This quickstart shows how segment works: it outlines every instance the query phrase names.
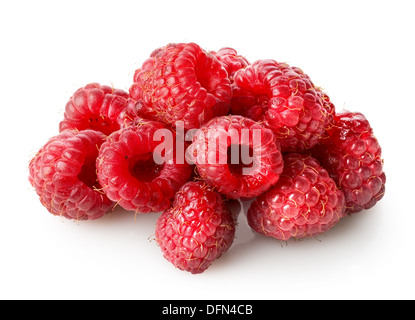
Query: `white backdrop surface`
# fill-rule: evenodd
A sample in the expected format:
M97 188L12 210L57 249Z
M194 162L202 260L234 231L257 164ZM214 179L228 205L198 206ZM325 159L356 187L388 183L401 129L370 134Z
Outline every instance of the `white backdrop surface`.
M0 3L0 53L1 123L0 192L0 299L320 299L413 299L415 282L414 229L415 222L414 191L414 76L415 71L413 37L415 26L411 1L175 1L15 1ZM251 61L268 58L286 62L301 68L328 93L337 108L361 112L367 116L382 147L387 180L385 197L375 208L344 219L333 229L315 239L283 243L254 234L246 224L244 212L240 214L236 240L230 250L202 275L192 275L176 269L164 259L153 237L157 214L137 216L118 208L111 214L97 221L75 222L52 216L41 205L27 178L29 160L47 140L58 133L58 123L62 119L65 103L75 90L93 81L128 90L134 72L153 50L170 42L196 42L208 51L231 46Z

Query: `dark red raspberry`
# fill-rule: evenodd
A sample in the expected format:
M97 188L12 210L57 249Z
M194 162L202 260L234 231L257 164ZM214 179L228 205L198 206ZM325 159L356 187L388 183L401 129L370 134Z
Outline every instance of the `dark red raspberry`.
M229 79L233 82L234 74L240 69L244 68L249 65L249 61L244 57L238 54L236 50L232 48L226 47L222 48L216 52L212 51L209 52L213 55L221 62L228 74Z
M160 121L174 126L177 121L184 121L185 129L198 128L202 124L216 116L228 114L231 95L230 81L227 76L227 72L217 59L194 43L180 43L178 44L170 44L153 52L150 57L134 74L134 83L130 89L130 96L137 101L141 100L141 104L137 105L137 113L142 117Z
M334 112L334 106L330 101L327 95L314 85L310 79L301 69L271 60L259 60L243 69L237 71L234 77L233 92L231 103L231 114L239 114L260 122L273 130L280 144L283 152L299 152L310 148L317 144L325 129L328 125Z
M174 146L163 145L155 137L157 130L167 130L161 122L142 120L142 121L113 133L101 147L97 161L98 179L109 198L127 210L133 210L138 213L159 212L169 207L176 191L189 179L193 169L187 162L180 164L176 162ZM161 160L165 157L166 163L157 163L154 159L154 153ZM167 159L168 153L172 155L171 161Z
M240 116L231 115L216 118L203 125L194 136L192 144L189 148L191 157L195 163L201 177L210 185L214 187L229 198L252 198L267 190L278 181L283 168L283 160L279 146L272 131L251 119Z
M257 197L251 205L248 211L248 223L256 232L281 240L287 240L292 237L296 238L313 237L331 228L344 216L345 204L343 193L337 189L336 185L325 169L321 167L317 160L310 156L297 153L289 153L284 155L284 170L278 183L268 191Z
M327 136L313 151L313 155L317 157L344 193L346 200L346 212L353 213L373 207L383 196L385 192L385 187L386 177L383 171L383 160L381 156L381 148L368 121L363 114L345 111L335 115L332 126L327 132Z
M91 83L77 90L67 103L65 108L64 119L60 124L60 132L67 129L74 129L81 130L90 129L102 132L107 135L121 128L117 122L118 115L125 109L128 97L128 93L119 89L114 89L110 87L96 83Z
M104 134L93 130L75 131L66 130L57 136L53 137L43 146L29 164L29 180L40 198L41 203L54 215L77 220L96 219L101 217L110 210L113 204L100 189L96 174L95 164L99 148L106 138Z
M172 207L164 212L158 219L156 227L156 239L162 251L165 258L178 268L195 274L204 272L214 261L222 256L231 246L233 242L235 234L235 222L229 210L226 206L221 195L204 183L205 182L189 182L182 186L176 194Z

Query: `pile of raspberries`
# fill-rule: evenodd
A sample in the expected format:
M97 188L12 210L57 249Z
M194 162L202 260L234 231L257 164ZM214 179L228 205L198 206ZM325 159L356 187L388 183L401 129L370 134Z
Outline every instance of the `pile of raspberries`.
M361 113L345 111L337 112L328 95L299 68L273 60L259 60L252 63L231 48L223 48L216 52L205 50L195 43L176 43L156 49L135 73L129 92L96 83L89 84L77 90L66 104L64 118L59 125L59 134L48 141L31 160L29 166L29 180L43 204L51 214L75 220L90 220L97 219L112 211L117 205L136 214L161 213L155 227L155 238L165 258L178 268L193 273L201 273L230 248L235 236L237 216L229 207L237 199L248 202L247 222L255 232L284 241L315 236L330 229L344 217L372 207L384 196L386 182L380 146L367 119Z

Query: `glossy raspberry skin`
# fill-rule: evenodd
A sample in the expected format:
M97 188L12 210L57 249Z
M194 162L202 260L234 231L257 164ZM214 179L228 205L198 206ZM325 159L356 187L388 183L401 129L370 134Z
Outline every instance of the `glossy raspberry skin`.
M227 76L227 72L217 59L194 43L178 43L165 46L154 51L151 55L135 73L134 82L130 89L130 97L137 101L141 100L142 104L137 105L137 112L141 117L160 121L174 126L177 121L184 121L185 129L199 128L204 123L216 116L228 114L231 95L230 81Z
M29 164L29 180L39 197L42 204L54 215L77 220L93 220L101 217L112 208L113 204L101 190L101 186L97 182L95 170L95 162L98 155L98 149L107 136L99 132L91 130L85 130L80 132L67 130L49 140L39 151Z
M235 222L229 210L226 206L220 194L214 191L207 185L203 182L188 182L177 192L172 207L165 211L159 218L156 225L156 238L165 258L178 268L195 274L204 272L208 268L230 248L233 242L235 234Z
M101 147L97 161L97 171L98 179L109 198L125 209L134 211L138 213L161 212L169 207L176 191L191 177L192 168L188 163L178 164L174 158L170 161L160 164L155 163L153 156L161 142L154 139L157 130L168 130L159 122L146 120L142 121L113 133ZM165 152L175 154L175 149L169 149Z
M260 60L236 72L232 86L233 92L231 103L231 113L245 116L262 123L273 130L280 144L283 152L300 152L311 148L317 144L331 120L334 112L334 106L327 95L314 85L309 77L301 69L271 60Z
M235 115L214 118L199 129L194 137L193 142L189 149L193 156L193 160L201 177L218 191L231 199L255 197L268 189L277 182L283 169L283 160L279 145L276 141L272 130L266 128L251 119ZM242 158L238 164L229 152L232 145L238 145L250 148L252 159L251 172L248 165L244 173ZM239 151L241 155L243 151L241 147ZM222 148L220 141L224 144ZM221 158L226 161L221 162Z
M234 74L239 70L244 68L250 64L248 60L244 57L238 54L235 49L228 47L224 47L226 48L222 48L216 52L214 50L209 52L213 55L221 62L228 74L228 76L232 83L234 78Z
M346 200L346 209L348 213L355 213L372 207L383 197L385 190L386 177L383 168L382 150L374 134L369 122L363 114L344 111L335 115L332 125L328 131L325 139L317 146L313 149L313 155L317 157L344 193Z
M267 192L260 195L252 202L247 214L248 222L252 229L267 236L282 240L287 240L291 238L302 238L315 236L331 228L344 216L345 209L344 195L336 186L334 182L325 169L321 167L317 160L308 155L296 153L289 153L284 156L285 167L279 182Z
M119 89L114 89L108 86L95 83L91 83L77 90L67 103L65 108L64 119L59 126L60 132L69 129L83 130L90 129L98 131L108 135L120 128L117 119L120 113L125 109L128 97L128 93Z

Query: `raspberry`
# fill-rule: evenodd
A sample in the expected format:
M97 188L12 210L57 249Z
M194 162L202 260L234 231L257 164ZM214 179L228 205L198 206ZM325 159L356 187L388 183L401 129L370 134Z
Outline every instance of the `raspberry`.
M260 122L273 130L283 152L299 152L310 148L317 144L325 129L329 124L334 112L334 106L323 92L313 84L309 77L298 68L290 66L284 63L279 63L273 60L259 60L243 69L237 71L234 77L233 92L231 103L231 114L239 114Z
M335 182L329 176L326 170L320 166L317 160L310 156L297 153L289 153L284 156L284 170L278 183L267 192L257 197L251 205L248 211L248 223L256 232L281 240L287 240L293 237L297 238L312 237L331 228L344 216L344 195L336 186Z
M345 111L335 115L332 126L327 132L327 136L313 151L313 155L317 157L344 193L346 200L346 209L348 213L355 213L373 207L383 196L385 192L385 187L386 177L383 171L383 160L381 156L381 148L368 121L363 114Z
M156 238L165 258L178 268L195 274L204 272L215 260L219 258L229 249L233 242L235 234L235 222L229 210L226 206L220 194L214 191L203 182L188 182L182 186L176 194L172 207L165 211L159 218L156 225Z
M119 89L114 89L110 87L96 83L91 83L82 88L78 89L68 101L65 108L64 119L59 125L60 132L67 129L74 129L81 130L90 129L102 132L108 135L120 128L117 119L120 113L126 108L127 99L129 94Z
M201 124L216 116L228 114L231 95L230 81L227 76L227 72L216 58L202 49L195 43L181 43L177 44L170 44L153 52L148 60L143 63L142 68L135 71L134 82L130 89L130 96L136 101L142 100L141 104L137 106L139 116L168 123L174 126L176 121L184 121L185 129L199 128Z
M200 175L206 182L231 199L255 197L268 189L278 181L283 168L283 160L280 150L279 144L275 142L275 137L272 130L266 128L251 119L240 116L231 115L231 116L216 117L200 128L194 137L193 142L189 149Z
M98 179L108 197L125 209L134 211L138 213L159 212L167 209L170 205L175 193L184 183L188 181L192 172L192 168L188 163L180 164L176 163L175 158L170 161L160 164L154 161L154 153L161 157L162 149L158 154L156 149L161 142L154 140L155 133L161 129L166 130L162 123L151 121L143 120L136 124L117 131L110 135L107 140L101 147L97 161ZM165 153L175 153L174 149L166 149Z
M238 54L236 50L232 48L226 47L216 52L210 50L210 54L214 55L217 59L221 62L228 74L229 79L233 82L234 74L240 69L244 68L249 65L249 61L244 57Z
M80 132L67 130L52 138L42 147L29 164L29 181L39 196L41 202L53 215L62 216L69 219L83 220L100 218L112 208L112 202L100 191L101 187L97 181L95 166L95 162L98 155L98 149L105 139L105 135L99 132L91 130L85 130Z

